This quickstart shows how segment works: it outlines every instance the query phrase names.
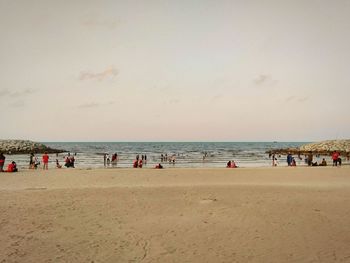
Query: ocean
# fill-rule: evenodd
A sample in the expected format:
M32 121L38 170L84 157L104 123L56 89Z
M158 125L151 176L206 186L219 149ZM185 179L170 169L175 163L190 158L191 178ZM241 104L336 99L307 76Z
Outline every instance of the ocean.
M100 168L104 167L104 160L103 156L106 152L111 159L113 153L118 153L118 162L116 166L124 168L132 167L132 163L138 153L141 159L142 154L147 156L147 163L144 167L154 167L157 163L161 163L166 168L180 167L185 168L210 168L225 167L228 160L233 160L237 163L239 167L266 167L271 166L271 160L266 152L266 150L293 147L297 147L308 142L43 142L49 147L66 150L67 153L51 154L50 159L49 167L55 167L55 162L57 158L63 166L65 156L69 153L75 155L76 160L75 165L76 168ZM16 161L20 169L28 168L29 160L29 155L6 155L6 163L13 160ZM175 163L167 161L161 162L161 154L167 154L168 159L175 159ZM280 156L279 159L281 166L286 166L286 160L285 156ZM303 160L297 160L297 165L303 164ZM41 155L37 155L37 156L41 162Z

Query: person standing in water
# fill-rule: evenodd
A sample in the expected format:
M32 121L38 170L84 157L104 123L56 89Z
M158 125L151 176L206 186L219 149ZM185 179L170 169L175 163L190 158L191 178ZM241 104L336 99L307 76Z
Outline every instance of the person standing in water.
M48 167L49 157L47 153L46 151L42 157L43 164L43 168L44 170L48 170Z

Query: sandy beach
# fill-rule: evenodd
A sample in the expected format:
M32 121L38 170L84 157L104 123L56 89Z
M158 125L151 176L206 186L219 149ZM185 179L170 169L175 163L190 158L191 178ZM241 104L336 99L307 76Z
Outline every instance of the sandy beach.
M328 167L209 169L107 169L81 170L77 169L27 170L14 174L0 173L0 262L350 262L350 166L340 168Z

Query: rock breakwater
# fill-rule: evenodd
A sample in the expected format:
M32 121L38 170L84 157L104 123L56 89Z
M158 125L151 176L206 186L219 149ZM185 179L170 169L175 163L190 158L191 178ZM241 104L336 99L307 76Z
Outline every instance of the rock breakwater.
M52 153L58 153L65 152L64 150L60 149L55 149L48 147L45 145L41 143L35 142L28 140L0 140L0 152L7 154L19 154L40 153L45 153L43 152Z

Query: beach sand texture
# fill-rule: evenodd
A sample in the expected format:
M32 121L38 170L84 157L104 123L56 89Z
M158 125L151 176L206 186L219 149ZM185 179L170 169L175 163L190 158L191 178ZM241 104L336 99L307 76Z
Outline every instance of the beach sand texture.
M86 170L52 169L48 171L36 171L28 170L15 174L0 173L0 262L350 262L350 166L338 168L323 167L220 169L104 169Z

